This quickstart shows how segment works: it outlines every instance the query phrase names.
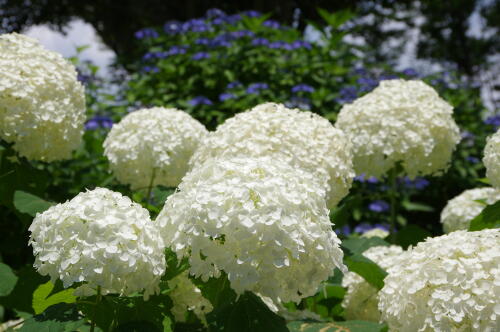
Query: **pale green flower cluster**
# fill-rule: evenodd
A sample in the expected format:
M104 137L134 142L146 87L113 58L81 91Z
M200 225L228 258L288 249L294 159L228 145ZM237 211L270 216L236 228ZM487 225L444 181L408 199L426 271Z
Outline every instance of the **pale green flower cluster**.
M179 257L189 257L191 275L205 279L220 276L222 270L226 273L233 289L240 294L248 290L270 298L277 303L292 301L298 302L303 298L315 294L320 283L331 275L336 267L346 270L342 262L343 253L339 247L340 241L332 230L325 202L325 189L317 183L315 175L298 168L294 168L284 161L270 157L251 158L241 157L229 159L210 159L186 175L179 187L179 191L169 197L156 221L161 230L163 239L170 244Z
M165 271L164 240L160 237L155 225L150 219L148 211L121 194L104 188L98 188L91 191L81 193L69 201L51 207L35 217L29 229L31 233L29 243L33 248L35 259L34 267L43 275L49 275L53 281L60 279L66 287L79 282L86 282L86 286L80 289L82 294L88 294L89 288L95 293L97 286L101 287L103 294L112 293L127 295L143 290L146 298L159 290L159 281Z
M433 88L421 81L385 80L371 92L349 104L343 106L337 118L336 127L344 131L349 137L353 145L354 167L356 174L364 173L368 176L381 177L400 162L406 174L412 178L418 175L438 175L448 168L452 153L460 140L459 129L452 117L452 106L442 99Z
M146 188L150 185L162 185L175 188L181 181L188 169L188 162L200 142L207 134L206 128L200 123L185 112L175 109L169 109L158 107L147 109L142 109L131 113L126 116L117 124L113 126L104 143L104 153L110 163L110 168L120 183L130 184L133 189Z
M16 33L0 35L0 138L8 142L14 143L13 147L20 155L32 160L52 161L71 158L71 152L81 144L85 119L85 98L83 86L77 81L77 74L74 66L57 53L44 49L37 40Z
M243 156L252 157L268 156L285 161L294 167L298 167L315 174L326 190L327 207L332 208L349 192L354 175L352 164L351 145L348 139L343 132L333 127L329 121L314 113L287 108L281 104L271 103L264 103L248 111L240 113L226 121L207 137L193 156L190 162L191 167L194 168L212 158L227 158Z
M347 292L343 300L342 305L345 311L346 319L353 320L364 320L378 322L380 319L380 313L378 310L378 291L375 287L371 285L360 276L353 272L349 272L344 275L342 282L342 286L347 288ZM393 266L398 260L394 259L404 251L400 246L392 245L390 246L378 246L372 247L363 252L363 255L374 262L382 268L387 269Z
M492 185L497 188L500 188L500 130L488 138L487 143L485 147L484 152L483 162L486 168L486 175Z
M206 299L203 296L200 289L193 284L189 277L188 271L185 271L167 282L170 290L169 295L173 302L173 306L171 310L177 322L185 322L188 311L192 311L200 320L206 324L206 320L205 315L213 310L212 304Z
M492 204L500 200L500 190L493 188L478 188L467 190L449 201L441 213L441 222L443 225L443 229L446 234L458 230L465 230L469 229L471 220L481 213L481 212L486 206L486 204ZM476 202L479 200L484 201L484 203Z
M460 230L439 237L429 238L397 257L393 265L387 269L388 275L384 280L385 285L379 293L379 308L382 320L389 324L390 331L408 332L413 331L500 331L500 229L486 229L481 231L471 232Z

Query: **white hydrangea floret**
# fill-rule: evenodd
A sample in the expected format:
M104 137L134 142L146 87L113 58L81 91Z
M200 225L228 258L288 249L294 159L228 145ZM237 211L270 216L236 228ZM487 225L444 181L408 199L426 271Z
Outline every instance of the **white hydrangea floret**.
M205 298L203 296L200 289L194 285L188 276L188 270L168 281L168 285L171 290L168 295L172 299L173 305L171 311L177 322L185 322L188 311L192 311L206 326L206 320L205 315L213 310L212 304Z
M500 190L493 188L478 188L467 190L449 201L441 213L441 218L440 220L443 225L443 229L446 234L458 230L465 230L469 229L471 220L481 213L481 211L485 208L485 204L476 201L478 200L482 200L487 204L492 204L500 200Z
M292 165L314 173L324 182L327 193L327 206L332 209L348 192L351 186L354 175L352 164L351 145L346 136L339 130L334 128L329 121L316 114L296 109L289 109L280 104L270 103L264 103L248 111L239 114L227 120L208 136L195 153L190 163L192 168L202 164L210 158L228 158L242 156L258 157L263 156L270 156L284 160Z
M79 290L87 295L89 288L94 290L100 285L103 294L112 293L127 295L145 289L145 297L159 290L159 281L165 270L164 243L155 225L150 219L148 211L121 194L104 188L97 188L93 190L80 193L71 200L51 207L41 214L37 214L29 229L31 233L29 243L33 248L35 259L34 265L40 274L50 276L52 280L61 279L65 288L76 282L86 282L85 286Z
M21 155L31 160L40 160L50 162L56 160L67 159L71 157L71 152L81 144L85 119L85 99L84 88L77 79L77 73L74 66L57 53L44 49L38 41L29 37L15 33L0 35L0 138L13 144L13 148Z
M434 89L421 81L385 80L371 92L349 104L343 106L337 118L336 127L344 131L349 137L353 145L353 161L356 174L364 173L368 176L381 177L400 161L406 175L412 178L418 175L438 175L448 168L452 153L460 139L459 130L452 116L453 107L440 97Z
M390 331L500 331L500 229L486 229L481 231L471 232L460 230L438 237L430 238L405 252L397 258L397 262L387 270L388 274L384 281L385 285L379 293L379 309L381 313L381 320L388 323Z
M380 319L380 313L378 310L378 289L368 283L364 278L353 272L349 272L344 275L342 282L342 286L348 288L343 300L342 305L345 310L345 318L351 320L362 320L378 322ZM400 246L392 245L390 246L378 246L372 247L363 252L363 255L377 264L384 270L392 266L396 260L394 259L404 251Z
M345 270L342 260L343 254L339 247L340 241L332 230L324 198L324 189L317 184L315 176L308 172L294 168L285 162L268 157L254 158L238 158L229 159L211 159L185 176L179 187L179 191L169 197L157 219L163 238L180 257L189 257L191 275L205 279L217 277L224 271L228 276L232 288L240 294L247 290L266 296L277 302L299 301L303 298L315 294L320 282L328 278L336 267Z
M147 109L142 109L131 113L126 116L117 124L113 126L104 142L104 152L110 163L110 168L120 182L126 184L130 184L133 189L148 188L153 177L153 186L160 185L175 187L179 184L188 169L188 162L196 148L207 133L206 128L199 122L183 111L158 107Z
M486 168L486 175L492 185L497 188L500 188L500 129L496 133L489 137L488 137L484 152L483 162Z

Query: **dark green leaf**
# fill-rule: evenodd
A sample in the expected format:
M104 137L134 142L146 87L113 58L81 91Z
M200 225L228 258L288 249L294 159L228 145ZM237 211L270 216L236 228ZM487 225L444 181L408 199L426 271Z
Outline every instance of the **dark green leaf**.
M500 228L500 201L499 201L491 205L486 206L480 214L472 220L469 229L471 231L476 231L484 229L493 228Z
M365 279L369 283L377 289L381 289L384 285L384 279L387 273L375 263L361 254L353 254L355 255L345 257L344 262L347 266L349 270L356 273Z
M14 194L14 205L19 212L25 213L33 217L38 213L42 212L48 209L53 204L40 198L39 197L23 191L16 191Z
M61 303L50 307L45 311L43 313L26 320L20 330L20 332L64 332L77 331L86 324L86 320L80 315L76 305L72 304Z
M17 276L14 273L8 265L1 263L0 264L0 296L6 296L10 294L15 287L16 284L18 280Z
M271 311L262 301L262 300L253 293L247 292L240 296L238 300L231 305L225 306L223 310L216 311L215 315L207 316L208 323L211 331L238 332L270 331L277 332L284 332L288 331L285 320Z
M387 246L390 244L379 237L372 237L368 238L362 237L352 237L348 239L341 242L341 246L348 249L351 253L356 254L360 254L362 253L371 247L378 246Z
M33 293L38 287L40 285L47 282L49 278L48 277L44 277L37 273L32 266L26 266L17 272L18 281L13 290L7 297L0 297L0 304L4 305L4 306L17 311L34 314L34 311L32 307L32 301Z
M431 233L427 231L416 225L411 224L406 226L399 230L396 234L396 244L401 245L405 250L409 245L414 245L428 237L431 236Z
M353 321L331 322L318 322L298 321L294 321L287 324L290 332L358 332L382 332L387 331L387 327L383 325L377 323L364 321Z

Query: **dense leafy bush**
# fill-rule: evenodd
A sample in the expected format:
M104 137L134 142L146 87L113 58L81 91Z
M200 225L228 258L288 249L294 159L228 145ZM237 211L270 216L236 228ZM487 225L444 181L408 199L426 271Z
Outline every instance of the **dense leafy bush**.
M136 33L137 45L144 55L134 63L118 64L127 68L128 73L117 70L112 80L96 77L96 66L73 59L78 66L80 81L86 86L87 114L83 144L73 154L72 159L48 163L28 160L17 153L11 143L0 140L0 318L18 324L24 332L51 328L55 331L92 329L130 331L282 331L312 331L347 328L353 331L384 331L384 323L348 320L342 302L346 293L340 269L328 270L330 277L321 283L316 294L305 298L299 291L287 297L301 301L284 303L240 286L237 295L231 282L242 279L225 273L239 273L238 264L254 264L240 261L239 253L229 252L227 260L218 259L219 264L226 263L232 267L220 272L215 266L210 273L192 273L205 278L187 277L193 268L185 257L192 251L183 248L183 241L177 241L174 248L165 248L167 269L158 285L159 292L146 301L139 292L116 291L129 296L110 294L76 280L60 277L73 288L64 289L61 282L40 276L31 266L34 261L32 248L27 247L32 219L56 203L62 203L89 189L105 187L129 197L148 210L152 220L160 213L167 198L172 196L163 213L187 196L179 213L183 217L169 226L184 227L181 219L188 216L192 225L182 233L191 241L194 237L201 245L207 241L218 250L225 244L240 248L234 238L210 234L212 225L197 229L195 221L212 220L216 226L218 215L228 209L247 223L254 224L255 219L245 219L246 208L232 198L243 197L258 206L262 199L287 201L291 207L284 212L284 218L299 215L302 209L313 210L323 228L328 217L325 206L315 198L323 189L312 188L299 181L315 181L304 175L289 183L315 194L301 199L286 192L274 192L271 185L256 186L271 191L263 198L250 191L247 196L237 185L247 178L255 182L268 176L281 183L291 174L302 174L285 166L249 169L239 160L234 170L205 166L202 174L228 174L211 180L201 191L196 187L205 182L199 174L189 175L194 187L185 192L159 185L134 190L116 179L104 154L103 143L111 127L131 111L148 107L182 108L211 130L233 115L268 101L316 113L334 123L342 106L371 91L383 80L392 78L421 79L436 89L440 96L454 107L454 118L460 129L461 139L453 155L449 170L441 177L397 177L392 184L385 178L376 178L358 174L349 193L329 215L342 244L343 262L334 265L347 268L367 281L363 287L375 291L382 289L387 272L361 253L371 247L398 244L405 249L428 237L442 234L439 214L449 199L467 189L481 186L484 169L480 161L487 136L495 131L500 122L497 117L485 118L478 90L454 74L447 72L424 76L411 69L399 72L382 64L364 63L358 52L362 49L341 39L348 33L349 11L332 14L320 11L328 27L319 27L317 40L305 40L301 31L253 11L232 15L211 9L205 17L184 22L168 22L162 27L145 28ZM474 220L471 230L498 227L498 206L492 205ZM290 234L297 247L283 247L283 251L300 257L302 239L294 229ZM259 244L264 246L269 227L266 221L258 225ZM231 182L235 184L231 190L214 192L212 188ZM266 264L267 270L291 264L284 260ZM196 268L202 269L207 261L200 250ZM397 221L391 237L387 237L391 218ZM206 217L200 206L210 206L214 214ZM253 290L265 290L258 281L252 280ZM294 220L276 218L288 227ZM118 249L108 247L116 262ZM85 296L75 297L72 290L77 288ZM319 239L318 230L312 226L310 233ZM103 255L99 264L105 264L111 256ZM289 239L272 239L280 246ZM246 250L260 249L246 242ZM325 249L319 244L309 253ZM231 203L222 206L217 197ZM53 261L49 253L41 261ZM335 240L335 234L329 230L328 237ZM131 230L123 236L133 238ZM122 260L130 262L134 259L127 256ZM59 205L53 211L65 210ZM282 274L283 280L293 275ZM42 265L37 257L37 269Z

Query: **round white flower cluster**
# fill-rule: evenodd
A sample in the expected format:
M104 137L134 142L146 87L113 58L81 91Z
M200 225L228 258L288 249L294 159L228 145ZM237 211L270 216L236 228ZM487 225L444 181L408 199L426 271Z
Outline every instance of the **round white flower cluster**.
M31 160L51 161L70 158L71 154L81 143L85 118L85 98L83 86L78 82L75 68L59 54L44 49L37 40L19 34L13 33L0 36L0 137L6 141L14 143L13 148L21 155Z
M206 326L206 320L205 315L213 310L212 304L205 298L203 296L200 289L194 285L188 276L188 271L185 271L167 282L170 290L169 295L173 302L173 306L171 310L177 322L186 322L186 315L188 311L192 311Z
M500 130L488 138L484 151L483 162L486 168L486 175L492 185L497 188L500 188Z
M460 139L459 130L452 117L452 106L442 99L433 88L420 81L387 80L381 82L379 86L370 93L356 100L352 104L344 105L337 118L336 127L342 129L349 137L353 143L354 167L357 174L364 173L368 176L381 177L400 161L406 174L410 176L438 174L448 168L452 153Z
M438 237L430 238L399 256L393 266L387 270L388 274L384 281L385 285L379 293L379 308L382 320L387 322L391 331L500 331L500 229L487 229L475 232L458 231Z
M378 290L357 274L353 272L349 272L344 275L342 282L342 286L347 288L347 292L342 303L345 310L345 315L348 320L364 320L378 322L380 319L380 313L378 310ZM382 268L387 269L393 266L398 256L404 251L400 246L392 245L390 246L380 246L372 247L363 252L363 255L374 262Z
M232 288L240 294L247 290L266 296L277 302L298 301L315 293L320 282L328 278L336 267L346 270L342 262L343 254L339 246L340 241L332 230L324 198L325 190L317 184L315 175L271 157L241 158L228 159L210 159L186 175L179 187L179 191L169 197L156 221L166 242L170 244L179 257L189 257L191 274L206 280L210 277L218 277L221 271L227 273Z
M147 188L153 178L152 186L163 185L171 187L177 186L188 169L188 162L196 148L207 133L206 128L200 123L185 112L175 109L167 109L159 107L139 110L126 115L118 124L113 126L104 142L104 153L109 160L111 169L121 183L130 184L132 189Z
M466 230L469 228L471 220L481 213L481 212L485 207L485 205L475 201L478 200L483 200L488 204L492 204L500 200L500 190L493 188L479 188L475 189L467 190L449 201L441 213L441 222L443 225L443 229L446 234L458 230Z
M354 175L352 164L351 145L346 136L339 130L334 128L329 121L316 114L296 109L289 109L280 104L270 103L264 103L248 111L238 114L226 121L210 134L193 156L190 162L191 167L195 168L211 158L228 158L242 156L256 157L267 156L283 160L295 167L299 167L316 175L325 186L327 194L327 206L332 209L348 192L351 186Z
M52 280L60 279L66 288L76 282L87 282L86 287L81 288L82 293L90 288L96 289L100 285L103 294L116 293L126 295L145 289L145 298L159 290L159 281L165 270L164 243L155 225L150 219L148 211L121 194L104 188L98 188L94 190L81 193L69 201L51 207L35 217L29 229L31 233L29 243L33 248L35 259L34 265L40 274L50 276Z

